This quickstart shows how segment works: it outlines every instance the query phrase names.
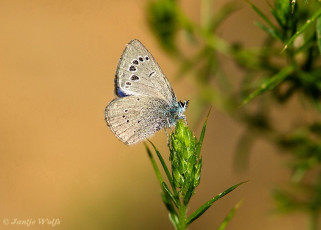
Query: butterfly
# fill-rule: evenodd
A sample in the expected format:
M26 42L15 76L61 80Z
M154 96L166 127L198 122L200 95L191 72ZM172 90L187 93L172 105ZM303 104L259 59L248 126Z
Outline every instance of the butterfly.
M160 67L151 54L143 45L141 42L135 39L128 43L119 61L115 78L115 93L117 97L108 104L105 110L105 119L112 132L123 142L128 145L132 145L144 140L154 135L157 131L175 126L178 120L186 120L184 113L188 106L188 101L177 101L176 96L169 82L163 73Z

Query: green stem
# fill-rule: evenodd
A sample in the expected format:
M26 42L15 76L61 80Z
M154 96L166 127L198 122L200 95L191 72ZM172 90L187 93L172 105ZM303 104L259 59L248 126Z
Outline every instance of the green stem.
M187 206L183 205L182 204L179 208L179 222L178 229L176 230L186 230L187 226L186 218Z

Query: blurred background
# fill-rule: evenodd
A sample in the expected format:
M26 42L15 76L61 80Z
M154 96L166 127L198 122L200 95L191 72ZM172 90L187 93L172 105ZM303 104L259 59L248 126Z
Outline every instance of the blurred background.
M128 42L137 37L154 56L174 88L177 98L190 100L187 116L191 129L199 136L201 127L211 103L198 98L200 85L195 82L191 76L178 78L178 59L167 52L156 37L150 23L152 14L150 0L90 1L84 0L60 1L0 1L0 128L0 229L24 229L20 224L10 224L15 219L22 220L44 218L59 220L54 229L173 229L160 196L160 188L143 145L127 146L120 142L109 129L104 120L104 108L114 97L114 77L119 58ZM247 166L241 170L236 166L238 159L236 153L247 127L235 119L216 101L210 115L202 152L203 159L202 180L191 202L190 213L213 196L244 180L250 181L216 203L199 219L190 225L189 229L216 229L238 201L244 201L226 229L274 229L291 230L308 229L310 217L301 212L278 213L271 190L288 182L292 172L286 167L291 157L263 138L259 138L251 145L250 154L246 156ZM260 16L244 1L236 1L238 8L222 22L216 32L221 39L229 43L238 42L247 47L256 47L262 44L265 34L254 23ZM293 124L311 120L320 115L316 112L304 113L304 109L295 97L284 104L275 106L271 112L274 125L286 130ZM229 59L224 59L224 55L219 55L220 63L234 86L241 84L243 70ZM190 0L179 3L180 8L191 20L200 21L202 8L199 1ZM165 132L161 130L151 139L167 160L168 156ZM210 9L214 14L218 14L227 1L215 0ZM269 12L269 6L263 1L252 1L265 12ZM49 225L35 224L29 229L53 229ZM181 34L177 39L184 46L186 42ZM193 53L193 45L186 48L187 53ZM10 220L7 226L4 220Z

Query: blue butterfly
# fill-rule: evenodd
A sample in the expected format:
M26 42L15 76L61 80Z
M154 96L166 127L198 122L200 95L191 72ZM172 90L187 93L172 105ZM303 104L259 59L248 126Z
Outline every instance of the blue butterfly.
M116 73L115 82L115 93L117 97L109 103L105 110L105 119L112 132L123 142L128 145L132 145L137 143L150 137L162 128L166 129L176 125L177 121L180 119L186 120L184 113L188 105L188 101L177 101L176 96L169 82L153 57L140 41L136 40L132 40L126 47L119 61Z

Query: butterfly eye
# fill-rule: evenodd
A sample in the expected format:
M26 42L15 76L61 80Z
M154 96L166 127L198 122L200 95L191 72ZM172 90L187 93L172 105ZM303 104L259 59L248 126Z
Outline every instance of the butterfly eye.
M129 111L126 109L123 111L126 113Z
M140 62L143 62L145 60L141 57L138 58Z
M138 65L139 64L138 60L134 59L132 62L133 64Z
M149 59L149 57L147 56L145 56L145 60L148 61Z

